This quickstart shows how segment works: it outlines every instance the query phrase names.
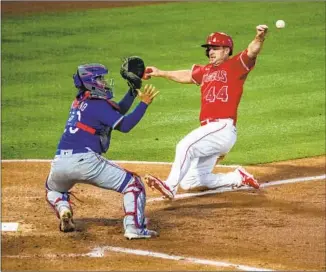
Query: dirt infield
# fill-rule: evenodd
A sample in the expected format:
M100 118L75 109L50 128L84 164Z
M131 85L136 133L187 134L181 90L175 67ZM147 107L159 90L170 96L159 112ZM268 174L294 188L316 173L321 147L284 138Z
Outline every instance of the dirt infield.
M108 271L127 271L171 271L191 270L195 271L226 270L231 269L201 264L196 264L180 260L162 260L152 257L131 255L126 253L107 252L100 258L92 258L80 255L89 253L93 248L107 246L146 250L168 254L216 261L220 261L278 270L325 270L325 180L282 185L256 190L223 193L170 201L148 202L147 207L147 215L151 221L151 227L160 232L160 237L148 240L128 241L123 237L122 218L122 197L117 193L85 185L76 185L74 191L84 203L75 202L75 220L77 224L77 232L65 234L58 231L58 220L45 200L44 182L50 167L50 163L2 163L2 222L17 222L21 225L18 232L2 232L2 270L7 270ZM262 183L283 179L321 175L325 174L325 156L313 158L247 167ZM123 164L122 166L143 175L149 172L165 178L168 174L170 165L147 165ZM159 196L147 188L148 199ZM223 172L231 170L224 168L215 171Z
M163 1L1 1L1 15L3 16L24 14L28 14L49 12L68 11L81 10L102 8L106 8L125 7L130 6L149 5L167 3Z

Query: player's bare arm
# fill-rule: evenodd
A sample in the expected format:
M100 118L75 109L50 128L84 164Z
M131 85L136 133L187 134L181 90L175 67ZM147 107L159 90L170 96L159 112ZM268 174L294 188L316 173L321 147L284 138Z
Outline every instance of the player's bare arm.
M256 28L256 35L253 41L249 44L248 49L248 56L252 59L256 58L259 53L261 50L267 33L268 27L267 25L258 25Z
M161 77L180 83L188 84L193 83L192 78L192 74L191 70L184 70L168 71L164 71L152 66L147 67L145 68L151 70L150 74L149 72L148 75L149 76L157 77Z

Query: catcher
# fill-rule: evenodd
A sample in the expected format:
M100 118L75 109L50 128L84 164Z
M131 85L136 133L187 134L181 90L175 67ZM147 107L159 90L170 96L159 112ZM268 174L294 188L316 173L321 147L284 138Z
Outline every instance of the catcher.
M59 229L64 232L74 231L76 227L73 218L73 212L70 202L70 189L77 183L90 184L101 188L118 192L123 194L123 203L125 214L123 222L124 230L124 236L128 239L150 238L159 235L155 231L147 229L145 214L146 195L144 185L140 177L136 174L120 167L116 164L104 158L101 154L106 153L109 149L112 130L116 130L127 133L141 120L149 106L158 93L152 85L146 85L143 91L140 91L145 66L143 60L138 57L129 57L124 60L120 73L129 85L129 89L123 98L119 103L112 101L113 95L113 84L108 84L104 76L108 74L108 70L103 64L86 64L78 66L77 71L73 76L74 84L77 89L77 95L71 106L69 115L64 132L59 142L46 183L46 199L53 208L60 220ZM126 114L137 96L141 100L133 112Z

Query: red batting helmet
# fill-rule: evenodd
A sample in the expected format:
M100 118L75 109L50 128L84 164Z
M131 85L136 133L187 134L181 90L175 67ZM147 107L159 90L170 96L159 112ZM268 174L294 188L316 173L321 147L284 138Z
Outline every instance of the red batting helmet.
M201 45L202 47L217 46L229 47L230 48L230 52L229 55L232 55L233 49L233 42L232 37L222 32L213 32L215 33L211 33L207 38L206 44Z

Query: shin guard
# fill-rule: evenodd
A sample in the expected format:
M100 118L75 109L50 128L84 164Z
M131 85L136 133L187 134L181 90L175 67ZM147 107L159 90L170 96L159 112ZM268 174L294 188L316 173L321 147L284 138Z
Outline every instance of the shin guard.
M68 208L73 214L73 210L70 201L70 197L69 193L63 193L52 191L47 190L46 193L46 199L49 204L53 209L55 212L57 217L60 219L59 212L60 214L60 210L63 206L64 207Z
M146 195L144 185L139 176L134 175L126 188L123 193L124 195L123 202L125 214L124 222L124 226L125 230L128 225L132 225L138 228L144 228L145 222L145 216L144 214L146 202Z

